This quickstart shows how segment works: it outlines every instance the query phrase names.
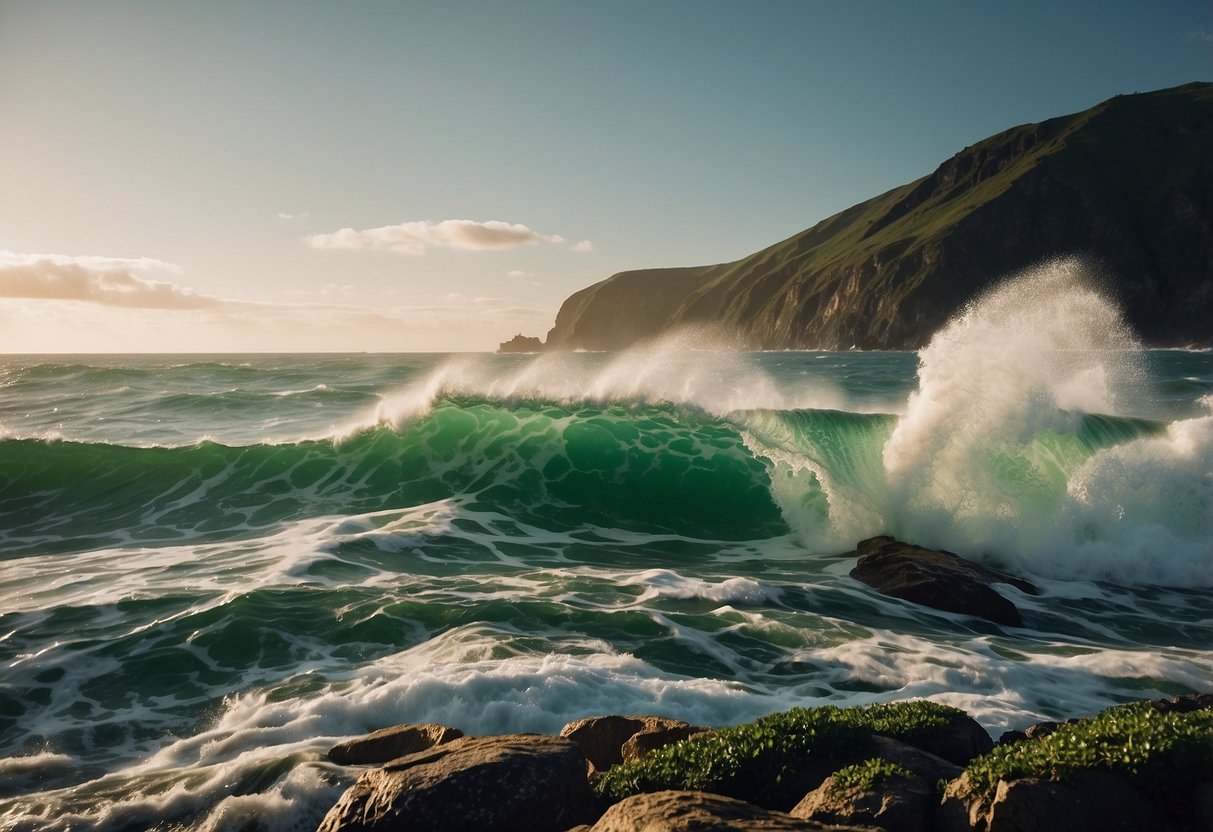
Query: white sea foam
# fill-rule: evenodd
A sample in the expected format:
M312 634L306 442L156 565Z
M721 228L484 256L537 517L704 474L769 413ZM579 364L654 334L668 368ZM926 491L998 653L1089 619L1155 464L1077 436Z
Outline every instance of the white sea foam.
M667 569L654 569L645 571L620 580L624 585L636 585L644 587L644 591L637 601L644 602L660 598L687 599L701 599L719 602L739 604L759 604L778 600L778 590L767 587L752 579L735 577L716 582L686 577Z

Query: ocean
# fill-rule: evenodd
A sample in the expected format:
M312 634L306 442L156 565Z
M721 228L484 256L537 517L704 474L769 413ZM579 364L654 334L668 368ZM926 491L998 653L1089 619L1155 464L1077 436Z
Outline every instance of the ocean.
M24 830L310 830L357 774L322 757L335 742L400 722L438 721L474 734L553 731L587 714L647 713L724 726L795 706L927 698L965 708L992 732L1085 714L1128 700L1210 690L1213 667L1213 353L1141 349L1103 295L1044 272L987 295L919 352L731 352L689 333L617 354L5 356L0 368L0 828ZM1000 587L1024 611L1025 627L1007 627L885 598L848 577L855 542L880 533L949 550L1036 581L1039 597Z

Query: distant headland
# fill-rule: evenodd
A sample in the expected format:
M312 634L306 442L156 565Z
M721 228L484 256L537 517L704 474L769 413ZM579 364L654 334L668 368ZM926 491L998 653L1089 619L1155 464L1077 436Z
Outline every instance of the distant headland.
M621 272L566 298L545 341L520 335L500 346L503 353L551 350L618 350L689 325L712 325L750 349L916 349L958 311L997 280L1052 257L1078 255L1092 264L1140 337L1151 346L1213 346L1213 122L1213 84L1200 82L1155 92L1117 96L1080 113L1015 127L962 150L927 176L853 206L792 237L730 264Z

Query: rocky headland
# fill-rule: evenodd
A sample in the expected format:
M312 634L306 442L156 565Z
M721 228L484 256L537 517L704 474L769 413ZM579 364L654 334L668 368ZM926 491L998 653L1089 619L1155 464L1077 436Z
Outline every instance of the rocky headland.
M687 327L709 327L743 349L919 349L949 319L998 280L1051 258L1077 256L1090 266L1091 277L1125 309L1129 323L1150 346L1213 346L1213 167L1213 83L1194 83L1155 92L1118 96L1079 113L1015 127L963 149L929 175L847 209L790 238L734 262L710 266L624 271L566 298L544 343L528 338L525 350L617 350ZM502 345L503 352L517 349L519 338Z

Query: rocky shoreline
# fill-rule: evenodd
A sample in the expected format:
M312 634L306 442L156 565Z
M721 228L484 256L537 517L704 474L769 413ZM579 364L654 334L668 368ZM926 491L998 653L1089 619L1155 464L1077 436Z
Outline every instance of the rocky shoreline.
M964 711L922 700L844 709L830 706L774 714L746 725L715 729L655 716L607 716L586 718L566 725L559 736L524 734L469 738L456 728L431 724L396 726L335 747L328 755L333 762L367 767L321 822L320 832L370 832L374 830L533 830L537 832L683 832L710 830L886 830L890 832L1065 832L1124 829L1193 832L1213 829L1213 692L1126 704L1068 723L1043 723L993 739Z

